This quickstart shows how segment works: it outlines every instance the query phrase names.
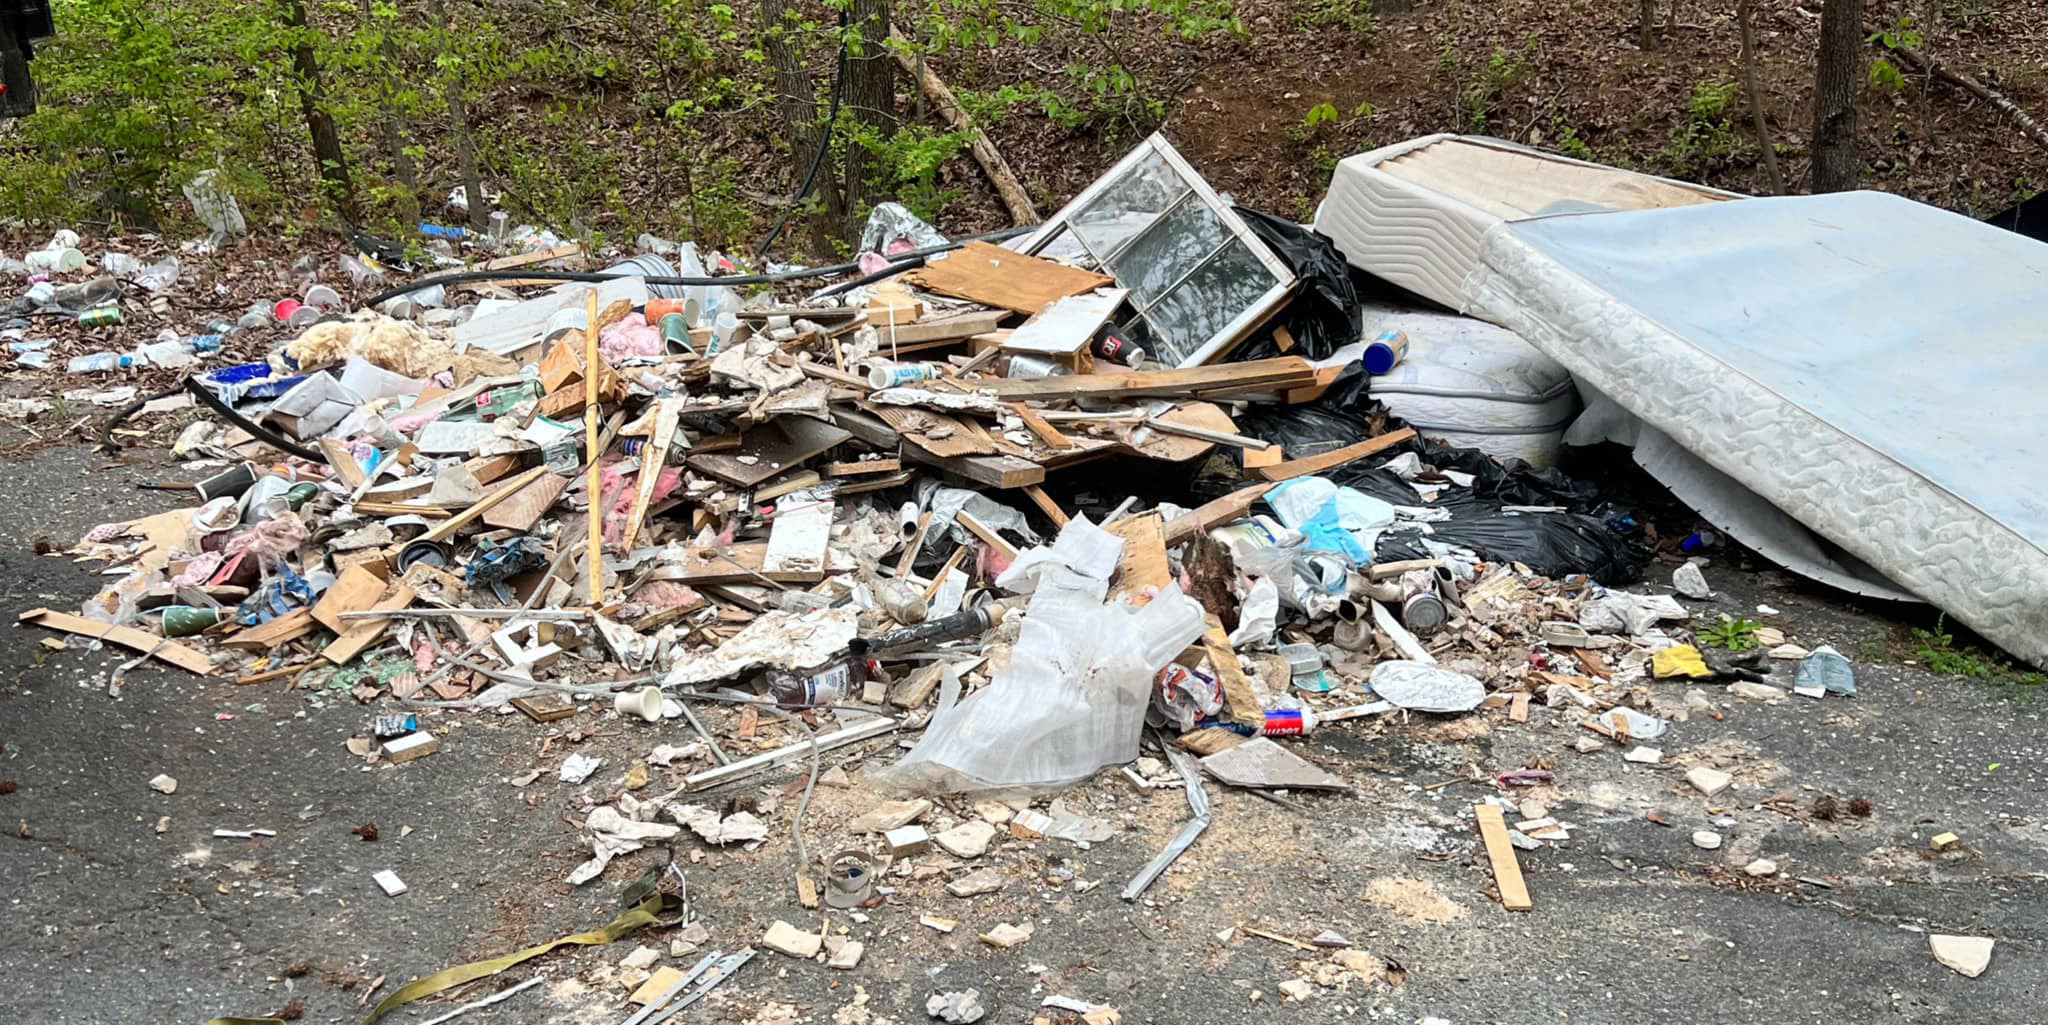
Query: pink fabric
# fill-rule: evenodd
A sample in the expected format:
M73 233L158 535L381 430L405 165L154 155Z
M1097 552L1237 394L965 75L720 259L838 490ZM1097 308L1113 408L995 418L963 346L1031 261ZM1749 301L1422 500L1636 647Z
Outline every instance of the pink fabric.
M665 349L658 330L645 322L643 317L629 316L605 328L600 332L599 349L601 357L611 364L635 357L657 357L663 355Z

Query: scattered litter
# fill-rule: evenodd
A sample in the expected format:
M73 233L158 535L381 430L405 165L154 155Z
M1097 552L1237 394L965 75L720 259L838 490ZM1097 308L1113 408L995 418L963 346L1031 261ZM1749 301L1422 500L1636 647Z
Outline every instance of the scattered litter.
M168 795L174 793L178 786L178 780L166 774L159 774L149 781L150 788L160 793Z
M927 1000L926 1009L929 1016L956 1025L965 1025L981 1020L986 1013L985 1008L979 1003L979 989L966 990L932 994Z
M1697 830L1692 833L1691 841L1694 846L1704 850L1716 850L1722 846L1723 838L1720 833L1709 830Z
M1932 952L1937 962L1966 977L1973 978L1980 976L1988 967L1996 942L1993 938L1937 934L1930 934L1929 939Z
M407 886L392 870L382 870L373 874L373 879L386 895L394 897L407 891Z
M1696 767L1687 771L1685 778L1688 783L1704 796L1711 798L1717 796L1728 788L1733 783L1733 777L1728 773L1706 767Z

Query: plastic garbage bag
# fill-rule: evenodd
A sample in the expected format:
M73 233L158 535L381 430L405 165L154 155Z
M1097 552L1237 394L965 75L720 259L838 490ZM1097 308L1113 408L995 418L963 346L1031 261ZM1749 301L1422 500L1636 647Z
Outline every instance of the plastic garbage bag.
M996 585L1016 594L1030 594L1060 587L1077 591L1101 602L1106 594L1108 580L1118 564L1124 543L1122 539L1096 526L1084 516L1075 516L1063 527L1052 545L1022 550L996 581Z
M857 250L892 257L911 250L946 244L945 236L899 203L883 202L872 207Z
M1255 579L1240 606L1237 626L1227 638L1234 650L1267 650L1273 648L1280 599L1279 591L1271 577L1262 576Z
M1607 524L1593 517L1569 513L1458 516L1431 525L1426 541L1473 550L1489 561L1520 562L1539 575L1554 577L1585 573L1606 587L1624 586L1639 580L1652 555L1647 549L1615 533ZM1375 550L1379 562L1431 556L1424 536L1396 529L1383 533Z
M1094 601L1063 588L1037 594L1025 612L1009 664L985 687L948 706L943 700L916 746L899 763L869 773L879 785L924 793L972 793L993 796L1024 796L1061 789L1087 778L1102 767L1135 759L1156 673L1206 630L1204 610L1172 585L1143 607Z
M247 224L235 198L225 185L219 182L217 169L208 169L198 175L181 190L192 204L197 217L211 229L213 245L220 246L233 238L247 233Z
M1300 283L1295 294L1280 314L1278 321L1297 342L1286 354L1324 360L1342 347L1360 339L1363 314L1345 257L1329 237L1301 225L1239 206L1233 210L1295 274ZM1270 336L1262 336L1240 347L1229 358L1232 362L1283 355Z

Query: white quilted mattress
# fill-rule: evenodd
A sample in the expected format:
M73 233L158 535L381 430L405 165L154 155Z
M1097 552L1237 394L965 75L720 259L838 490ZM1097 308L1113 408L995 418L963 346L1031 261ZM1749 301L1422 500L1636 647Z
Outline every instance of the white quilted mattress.
M1498 459L1518 458L1540 469L1556 462L1564 431L1578 410L1572 379L1562 366L1508 330L1473 318L1418 309L1369 304L1364 307L1362 338L1370 339L1387 330L1402 330L1410 340L1408 355L1387 374L1373 378L1370 394L1424 434L1456 445L1477 448ZM1338 363L1355 359L1364 342L1333 357Z
M1496 224L1563 212L1646 209L1701 204L1735 197L1732 193L1580 161L1491 138L1438 134L1391 145L1340 161L1313 227L1332 238L1352 265L1452 309L1465 310L1462 283L1476 265L1484 234Z
M2031 663L2048 664L2048 435L2048 245L1891 195L1861 192L1821 196L1754 199L1669 209L1551 217L1497 225L1487 233L1461 296L1562 364L1575 378L1880 574Z

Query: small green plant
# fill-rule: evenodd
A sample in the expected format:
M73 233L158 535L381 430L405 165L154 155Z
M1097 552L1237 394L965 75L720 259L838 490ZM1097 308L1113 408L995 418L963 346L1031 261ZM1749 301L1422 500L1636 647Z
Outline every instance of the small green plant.
M1557 152L1565 156L1584 161L1596 161L1596 157L1591 147L1579 136L1575 126L1560 116L1553 120L1552 126L1557 135L1554 145Z
M2048 678L2037 672L2020 671L2004 658L1989 654L1972 645L1958 646L1953 634L1947 630L1945 616L1938 617L1933 629L1916 628L1912 630L1914 659L1934 673L1965 678L2006 687L2039 687L2048 684Z
M1872 34L1866 41L1876 43L1888 51L1900 48L1917 48L1923 44L1925 37L1915 28L1911 15L1901 17L1889 27ZM1907 84L1904 74L1888 57L1881 55L1873 59L1867 73L1868 82L1874 88L1895 93Z
M1337 124L1340 120L1340 115L1333 103L1323 102L1312 107L1299 122L1288 127L1287 134L1291 140L1298 144L1303 143L1314 137L1323 126Z
M1526 39L1521 52L1513 53L1499 46L1493 50L1485 66L1466 86L1461 95L1457 116L1462 132L1483 132L1498 109L1509 88L1519 81L1536 52L1537 38L1532 35Z
M1737 145L1738 135L1728 116L1729 108L1740 89L1736 82L1695 83L1688 107L1688 116L1659 156L1675 176L1689 178L1700 178L1711 164L1730 155Z
M1362 39L1370 37L1376 25L1372 0L1312 0L1307 10L1297 16L1297 22L1305 29L1328 27L1340 28Z
M1736 618L1722 614L1719 622L1699 633L1698 638L1701 643L1733 652L1747 651L1758 647L1760 643L1755 635L1762 625L1756 621L1745 618Z

